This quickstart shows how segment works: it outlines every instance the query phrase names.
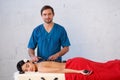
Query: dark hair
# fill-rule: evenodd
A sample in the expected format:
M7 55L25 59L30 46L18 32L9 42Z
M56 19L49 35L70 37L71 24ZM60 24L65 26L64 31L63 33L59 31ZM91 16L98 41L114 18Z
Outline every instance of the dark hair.
M47 5L46 5L42 7L41 12L41 16L42 14L42 12L47 9L51 9L53 14L54 14L54 10L51 6Z
M17 63L17 67L16 65L18 71L19 71L20 74L24 73L24 70L23 72L22 67L26 62L23 61L25 60L21 60ZM29 62L29 60L26 61Z

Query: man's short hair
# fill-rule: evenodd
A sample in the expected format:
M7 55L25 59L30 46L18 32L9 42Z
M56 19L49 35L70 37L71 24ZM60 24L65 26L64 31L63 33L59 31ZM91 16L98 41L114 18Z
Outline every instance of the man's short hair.
M54 10L51 6L47 5L46 5L42 7L41 12L41 16L42 14L42 12L47 9L51 9L54 16Z

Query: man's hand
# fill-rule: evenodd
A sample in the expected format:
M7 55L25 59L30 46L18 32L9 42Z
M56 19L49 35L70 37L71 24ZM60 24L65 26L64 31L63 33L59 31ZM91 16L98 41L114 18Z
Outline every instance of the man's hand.
M58 54L55 54L51 56L47 59L49 60L53 60L52 61L57 59L59 56Z
M32 62L36 62L40 59L36 56L32 56L31 59Z

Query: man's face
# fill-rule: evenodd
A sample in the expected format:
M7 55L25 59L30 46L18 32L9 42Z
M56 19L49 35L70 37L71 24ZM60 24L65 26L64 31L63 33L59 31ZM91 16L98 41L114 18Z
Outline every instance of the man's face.
M22 66L22 70L25 72L35 72L35 65L31 62L27 62Z
M45 11L44 9L41 15L44 22L48 24L52 22L54 15L51 9L46 9Z

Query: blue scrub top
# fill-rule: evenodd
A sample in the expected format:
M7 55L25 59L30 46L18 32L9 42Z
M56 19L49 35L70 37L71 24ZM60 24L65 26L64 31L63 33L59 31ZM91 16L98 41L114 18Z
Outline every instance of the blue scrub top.
M35 49L37 46L37 56L42 57L42 58L47 60L49 56L53 55L54 54L55 54L61 50L61 47L70 46L70 42L66 32L64 28L64 27L61 26L61 25L54 23L54 25L51 31L48 33L45 29L42 23L41 25L40 25L36 27L33 31L30 39L28 44L28 48L30 48ZM56 60L60 61L63 59L60 57Z

